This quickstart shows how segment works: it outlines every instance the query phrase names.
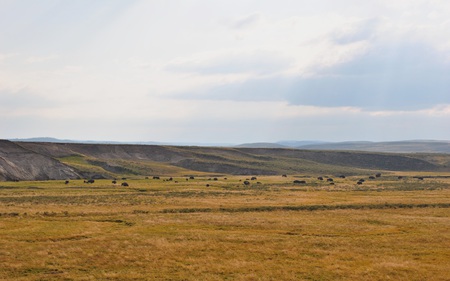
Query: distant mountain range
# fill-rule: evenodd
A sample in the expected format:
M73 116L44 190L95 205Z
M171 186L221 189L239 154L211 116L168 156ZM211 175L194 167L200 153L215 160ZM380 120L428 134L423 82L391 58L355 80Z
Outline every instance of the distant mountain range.
M38 138L18 139L10 139L10 141L19 142L79 143L92 144L124 144L147 145L193 146L208 147L228 147L251 148L291 148L307 150L333 150L356 151L382 152L399 153L450 153L450 141L428 140L413 140L382 142L359 141L339 142L330 142L310 140L303 141L287 140L275 142L260 142L239 144L239 145L227 143L202 143L172 142L121 142L109 141L71 140L43 137Z

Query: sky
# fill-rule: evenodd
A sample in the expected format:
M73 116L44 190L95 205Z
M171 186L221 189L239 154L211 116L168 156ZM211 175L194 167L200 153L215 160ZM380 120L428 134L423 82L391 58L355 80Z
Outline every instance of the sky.
M450 17L450 1L444 0L266 0L233 0L221 1L199 0L0 0L0 138L54 137L63 139L109 141L139 141L223 143L272 142L282 140L365 141L387 141L421 139L450 140Z

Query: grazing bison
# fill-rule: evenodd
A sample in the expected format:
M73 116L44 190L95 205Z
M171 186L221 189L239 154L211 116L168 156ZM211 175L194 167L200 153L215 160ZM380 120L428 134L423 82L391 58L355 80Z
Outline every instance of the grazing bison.
M112 184L116 184L117 182L118 181L114 180L113 179Z
M87 183L93 183L96 181L94 179L90 179L85 182Z
M130 185L126 182L123 182L121 185L122 186L127 187Z
M365 182L365 180L363 179L359 179L359 182Z
M342 179L346 178L345 175L340 175L339 178L344 178Z
M211 185L207 184L206 183L206 187L209 187Z
M296 184L304 184L307 182L303 180L294 180L293 183Z
M69 184L69 180L66 180L65 183L66 185Z
M257 180L257 178L255 177L251 177L251 180Z
M363 182L359 181L356 183L359 185L363 184Z
M195 179L194 176L190 176L189 179Z
M319 176L317 179L322 181L323 179L323 177Z
M217 181L219 179L215 177L215 178L212 179L215 181Z
M398 179L403 179L403 176L398 176Z
M153 179L158 180L161 178L158 176L153 176Z
M328 178L327 180L328 182L332 182L335 181L331 178Z
M283 174L282 177L287 177L287 175L285 174Z
M246 185L250 185L250 182L248 181L244 181L243 184Z
M335 185L335 183L333 182L328 183L331 185Z
M369 176L369 179L373 179L372 180L376 178L373 176Z
M377 177L381 177L381 173L378 173L374 176Z

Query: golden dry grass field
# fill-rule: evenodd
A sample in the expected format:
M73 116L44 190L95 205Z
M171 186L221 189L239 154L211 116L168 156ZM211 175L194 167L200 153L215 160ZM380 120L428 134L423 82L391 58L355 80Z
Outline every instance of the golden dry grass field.
M129 187L120 187L121 179L115 185L109 180L96 180L92 185L79 180L70 181L12 182L0 182L0 280L450 280L450 179L440 174L423 174L423 181L408 175L402 179L393 174L366 181L361 185L355 184L360 177L334 178L334 184L305 176L265 176L249 181L250 185L244 186L245 176L198 177L188 180L184 177L176 177L171 181L139 178L127 180ZM293 180L305 180L307 184L293 184Z

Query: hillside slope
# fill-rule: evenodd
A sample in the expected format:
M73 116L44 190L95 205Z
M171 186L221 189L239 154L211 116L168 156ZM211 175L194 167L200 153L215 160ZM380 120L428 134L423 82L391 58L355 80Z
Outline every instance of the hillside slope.
M50 157L38 154L10 141L0 140L0 180L41 180L56 179L79 178L80 176L74 169Z

